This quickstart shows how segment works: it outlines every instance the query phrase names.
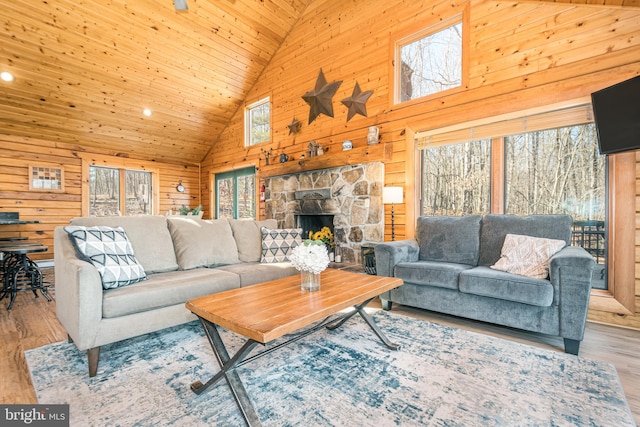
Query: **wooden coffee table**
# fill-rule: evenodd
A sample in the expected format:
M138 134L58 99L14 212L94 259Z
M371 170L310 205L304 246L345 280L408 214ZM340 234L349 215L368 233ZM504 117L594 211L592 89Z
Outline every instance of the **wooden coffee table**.
M321 273L321 290L313 292L305 292L300 289L300 274L264 283L205 296L188 301L185 306L199 317L220 366L220 371L205 383L198 381L191 384L191 388L197 395L224 378L229 386L243 416L249 426L262 425L235 368L263 356L322 328L336 329L357 313L361 316L383 343L390 349L397 350L399 346L390 342L363 308L381 293L403 285L402 279L353 273L334 269L327 269ZM247 337L247 341L231 358L218 332L219 326ZM264 346L270 342L293 332L298 332L285 341L270 347ZM247 357L258 343L266 348L251 357ZM353 306L354 310L344 313L338 312Z

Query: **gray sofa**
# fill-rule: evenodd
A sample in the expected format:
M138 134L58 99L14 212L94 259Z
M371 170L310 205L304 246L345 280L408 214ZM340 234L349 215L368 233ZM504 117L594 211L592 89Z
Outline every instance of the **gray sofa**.
M381 295L382 307L390 311L393 302L400 304L531 331L563 337L566 352L577 355L584 333L595 260L583 248L570 246L572 218L565 215L537 215L522 217L506 215L472 215L459 217L418 217L415 239L382 243L375 246L376 267L378 275L403 278L404 285ZM547 278L533 278L491 268L500 258L506 234L524 235L542 238L563 240L567 245L549 259Z
M197 318L184 307L187 300L209 294L299 274L289 263L261 263L262 245L261 227L276 228L276 221L226 220L207 221L174 217L154 216L125 216L121 217L84 217L71 220L72 226L99 226L122 227L125 231L135 256L148 278L137 283L105 290L98 270L90 263L78 257L65 227L57 227L54 234L55 286L57 317L78 349L88 351L89 376L96 376L100 351L100 346L192 321Z

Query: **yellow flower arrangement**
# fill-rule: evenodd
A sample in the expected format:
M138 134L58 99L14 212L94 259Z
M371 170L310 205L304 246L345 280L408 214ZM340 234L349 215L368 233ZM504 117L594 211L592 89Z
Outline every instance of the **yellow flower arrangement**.
M333 234L329 228L325 226L321 230L316 232L310 231L309 234L309 240L318 240L323 242L331 247L335 246Z

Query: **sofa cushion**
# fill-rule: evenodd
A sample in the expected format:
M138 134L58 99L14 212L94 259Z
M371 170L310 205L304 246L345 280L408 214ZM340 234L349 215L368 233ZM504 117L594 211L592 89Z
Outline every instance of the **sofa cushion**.
M567 245L570 245L572 220L570 216L566 215L539 215L523 216L490 214L483 217L480 238L480 253L478 265L490 266L496 263L500 257L505 237L508 234L515 234L552 239L564 240Z
M230 219L229 221L238 250L238 257L241 262L260 262L262 254L262 235L261 228L265 227L273 229L277 227L277 222L274 218L260 221L239 219Z
M481 215L471 215L459 217L442 216L434 217L422 216L418 218L416 235L420 249L419 259L425 261L438 261L477 266L480 234Z
M394 271L394 276L403 279L405 283L432 286L458 290L458 279L460 272L474 267L470 265L442 262L422 261L416 262L402 262L397 264Z
M294 268L289 262L273 263L248 262L218 267L218 269L234 273L240 277L240 286L243 287L278 279L294 275L299 275L299 271Z
M553 287L549 280L542 279L536 279L491 269L485 266L480 266L468 270L462 271L459 278L459 288L460 292L538 306L546 307L551 305L553 301Z
M108 289L134 284L147 278L144 270L135 257L132 247L124 230L119 227L96 226L92 227L78 226L67 226L63 228L68 233L76 251L78 257L94 265L100 274L103 288Z
M491 268L529 277L543 279L548 277L549 271L549 259L567 244L562 240L539 238L524 235L506 234L500 258Z
M204 220L182 216L175 216L168 219L169 228L173 241L178 264L181 270L189 270L194 268L239 263L238 252L229 222L225 220Z
M284 262L289 261L289 254L294 248L302 243L302 228L284 229L271 229L266 227L262 227L262 251L261 262L265 263L278 262Z
M179 304L183 304L190 299L239 287L240 281L238 275L217 269L206 269L202 268L188 271L176 271L150 275L148 280L129 286L106 291L103 295L103 318L113 318Z
M167 226L167 221L164 216L154 215L138 215L133 216L89 217L79 217L71 220L71 225L88 226L100 226L121 227L125 230L137 259L147 274L177 270L178 266L173 246L173 242Z

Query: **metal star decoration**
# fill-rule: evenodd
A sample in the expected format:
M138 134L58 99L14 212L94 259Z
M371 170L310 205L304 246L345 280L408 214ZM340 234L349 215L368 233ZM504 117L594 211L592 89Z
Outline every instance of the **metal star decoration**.
M301 122L296 119L295 120L295 116L292 121L289 125L287 125L289 129L289 135L298 133L300 130L301 126Z
M356 114L360 114L367 117L366 104L367 101L372 94L373 90L362 92L359 85L357 81L356 82L351 97L343 99L342 102L344 105L348 107L348 111L347 122Z
M314 90L308 92L302 96L306 103L310 106L309 119L308 123L311 124L319 114L324 114L332 118L333 116L332 98L343 81L328 83L327 82L321 68L320 70Z

